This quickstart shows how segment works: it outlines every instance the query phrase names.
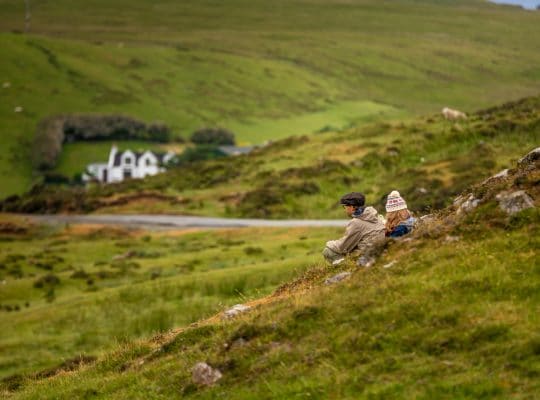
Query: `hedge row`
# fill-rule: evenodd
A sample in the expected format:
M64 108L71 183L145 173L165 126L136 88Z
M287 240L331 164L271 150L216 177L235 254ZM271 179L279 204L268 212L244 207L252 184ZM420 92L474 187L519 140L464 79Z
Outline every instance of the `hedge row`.
M145 140L163 142L169 142L171 138L170 128L166 124L156 122L148 124L127 116L119 115L59 115L45 118L38 123L33 146L33 162L36 169L43 171L54 167L61 152L63 144L68 142L100 140Z

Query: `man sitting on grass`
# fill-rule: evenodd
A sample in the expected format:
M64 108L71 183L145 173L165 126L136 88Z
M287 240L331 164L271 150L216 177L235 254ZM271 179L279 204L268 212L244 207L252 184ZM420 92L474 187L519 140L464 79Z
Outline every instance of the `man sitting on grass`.
M329 263L336 265L340 263L348 256L359 256L366 253L372 245L379 241L385 240L385 225L383 220L379 218L377 211L371 206L365 207L365 197L362 193L353 192L345 195L340 199L340 203L343 207L347 215L352 218L346 228L345 235L341 238L337 240L328 241L322 254Z

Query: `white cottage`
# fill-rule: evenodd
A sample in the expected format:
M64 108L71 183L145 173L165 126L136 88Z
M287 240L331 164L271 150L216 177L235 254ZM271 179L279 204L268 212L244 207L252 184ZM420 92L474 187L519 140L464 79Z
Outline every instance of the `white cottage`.
M86 182L96 180L105 183L119 182L131 178L142 178L165 171L164 165L171 161L175 155L173 152L161 153L155 153L149 150L142 152L136 152L129 150L119 151L117 147L113 145L111 149L107 163L93 163L88 165L86 171L81 178Z

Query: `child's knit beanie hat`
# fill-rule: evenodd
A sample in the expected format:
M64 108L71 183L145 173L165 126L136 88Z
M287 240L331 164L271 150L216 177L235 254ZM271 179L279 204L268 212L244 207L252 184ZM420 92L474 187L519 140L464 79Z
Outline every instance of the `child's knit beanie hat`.
M387 212L391 212L400 210L407 209L407 205L403 198L401 197L399 192L395 190L389 194L387 198L386 207L385 207Z

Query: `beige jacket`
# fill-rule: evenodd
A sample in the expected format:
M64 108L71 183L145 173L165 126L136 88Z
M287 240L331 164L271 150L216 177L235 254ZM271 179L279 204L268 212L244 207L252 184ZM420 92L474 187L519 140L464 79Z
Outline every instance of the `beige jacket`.
M369 247L376 242L385 238L385 224L378 216L377 211L372 207L366 207L364 211L359 217L351 219L346 228L345 235L340 239L327 242L325 246L336 252L345 255L357 250L363 253Z

